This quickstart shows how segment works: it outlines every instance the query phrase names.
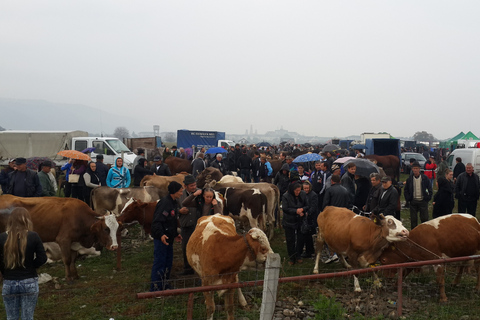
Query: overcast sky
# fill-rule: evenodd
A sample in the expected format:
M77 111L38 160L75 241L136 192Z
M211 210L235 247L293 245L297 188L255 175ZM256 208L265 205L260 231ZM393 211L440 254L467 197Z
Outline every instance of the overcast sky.
M480 1L304 1L209 1L118 1L47 1L0 0L0 98L41 99L53 102L83 104L110 112L129 114L145 123L143 128L128 128L132 131L151 131L152 125L159 124L161 132L181 129L214 130L243 134L251 126L260 133L281 128L307 135L340 137L368 132L386 131L395 136L411 136L417 131L427 131L441 139L452 137L461 131L480 134L480 44Z

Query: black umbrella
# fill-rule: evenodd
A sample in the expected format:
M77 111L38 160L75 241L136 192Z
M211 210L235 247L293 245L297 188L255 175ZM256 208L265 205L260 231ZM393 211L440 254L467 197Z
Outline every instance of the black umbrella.
M358 158L354 158L354 159L347 160L343 165L345 169L349 163L353 162L356 166L356 170L355 175L363 176L364 177L368 177L372 173L379 173L380 171L379 167L374 163L371 161L367 159Z
M323 147L322 152L329 152L337 150L341 149L340 148L338 145L332 144L328 144Z
M257 144L258 147L269 147L272 145L269 143L264 141L262 142Z

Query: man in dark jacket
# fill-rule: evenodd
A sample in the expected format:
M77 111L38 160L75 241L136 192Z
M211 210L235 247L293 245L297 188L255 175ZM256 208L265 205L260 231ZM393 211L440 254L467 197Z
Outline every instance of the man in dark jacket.
M195 160L192 161L192 176L196 178L200 173L204 171L206 167L204 159L204 153L200 153L197 153Z
M104 156L100 154L96 156L96 165L97 165L96 169L96 173L102 186L107 186L106 180L108 173L109 169L108 166L103 163L104 159Z
M154 175L166 176L170 176L172 175L170 170L167 164L163 163L163 157L161 156L155 156L154 161L155 163L152 165L151 170L152 171Z
M318 197L318 208L323 208L323 201L327 187L326 183L331 174L327 163L318 161L315 164L315 169L310 176L310 180L312 184L313 191L317 193Z
M456 164L453 170L453 174L454 182L456 182L456 180L460 174L466 171L466 167L465 166L462 162L462 159L459 157L458 157L454 160L456 160Z
M353 204L355 197L356 192L355 181L356 165L352 162L351 162L347 164L347 172L342 176L341 181L341 185L345 187L349 193L351 198L350 201Z
M8 190L9 184L9 174L14 171L15 171L15 159L11 159L10 161L9 159L8 167L7 167L0 172L0 183L3 193L6 194Z
M382 185L382 190L380 191L380 195L378 204L372 211L372 213L379 214L396 216L396 209L398 204L398 200L399 196L397 190L393 187L391 178L388 176L386 176L381 179Z
M260 158L260 154L259 151L254 151L253 155L252 164L252 172L253 182L257 183L260 182L260 172L262 165Z
M42 188L40 183L39 178L36 172L27 168L25 158L16 158L16 170L9 173L9 187L7 193L15 196L24 197L38 197L42 196Z
M365 206L363 206L363 211L368 212L372 212L372 210L376 207L377 207L380 195L381 189L381 178L380 174L376 173L372 173L370 176L370 179L372 187L369 192Z
M421 223L428 221L429 217L428 212L428 203L432 197L432 189L429 178L425 175L420 173L420 167L421 169L420 163L416 162L412 164L412 173L407 180L405 184L405 190L404 192L405 200L410 202L410 207L411 229L415 228L418 223L418 219L417 212L419 212Z
M458 213L468 213L475 216L476 212L477 202L479 198L480 194L480 183L479 176L474 173L473 165L471 163L467 163L465 167L466 171L460 174L457 178L455 186L455 196L458 200Z
M322 210L327 206L334 206L339 207L350 208L352 204L351 200L352 198L350 192L344 187L340 183L340 176L336 175L331 175L331 187L326 190L325 195L323 202L323 206Z
M197 207L188 207L182 206L183 201L189 196L199 189L197 188L196 181L193 175L186 175L184 181L184 189L182 195L178 200L180 207L178 219L180 224L181 229L182 243L182 250L184 262L184 268L183 275L187 275L194 274L193 268L189 265L186 254L186 247L188 242L196 227L197 221L201 214L197 212Z
M275 176L273 184L277 186L278 187L280 192L280 196L283 196L284 193L288 191L288 186L290 182L290 174L289 167L287 163L284 163L282 166L280 171Z
M173 180L168 187L169 194L158 202L155 208L151 231L151 234L154 239L154 260L151 275L151 286L150 291L160 291L170 289L168 282L173 262L173 246L174 240L180 241L182 236L177 233L177 225L178 205L177 200L182 196L183 190L182 185Z
M227 174L227 169L225 164L223 160L223 156L220 152L216 155L216 159L211 163L211 167L213 167L219 169L222 174L225 175Z
M247 155L246 150L245 148L242 152L242 154L238 159L238 167L240 171L240 175L244 183L250 183L251 181L251 173L250 173L252 166L252 159Z

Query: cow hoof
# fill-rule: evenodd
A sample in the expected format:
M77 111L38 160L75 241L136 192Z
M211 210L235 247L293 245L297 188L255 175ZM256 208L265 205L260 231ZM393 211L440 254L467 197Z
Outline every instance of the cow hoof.
M314 274L318 274L320 272L316 269L314 269L313 272Z

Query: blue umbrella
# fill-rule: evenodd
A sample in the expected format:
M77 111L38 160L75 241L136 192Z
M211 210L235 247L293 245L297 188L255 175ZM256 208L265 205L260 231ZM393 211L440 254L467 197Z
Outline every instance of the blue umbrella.
M317 161L322 159L324 158L320 155L316 153L308 153L299 156L294 159L293 162L298 163L308 162L313 161Z
M94 147L91 147L87 148L81 151L83 153L89 153L95 151L96 148Z
M352 147L355 151L356 150L369 149L363 144L357 144Z
M225 153L229 152L225 149L221 147L216 147L208 149L205 153L208 154Z

